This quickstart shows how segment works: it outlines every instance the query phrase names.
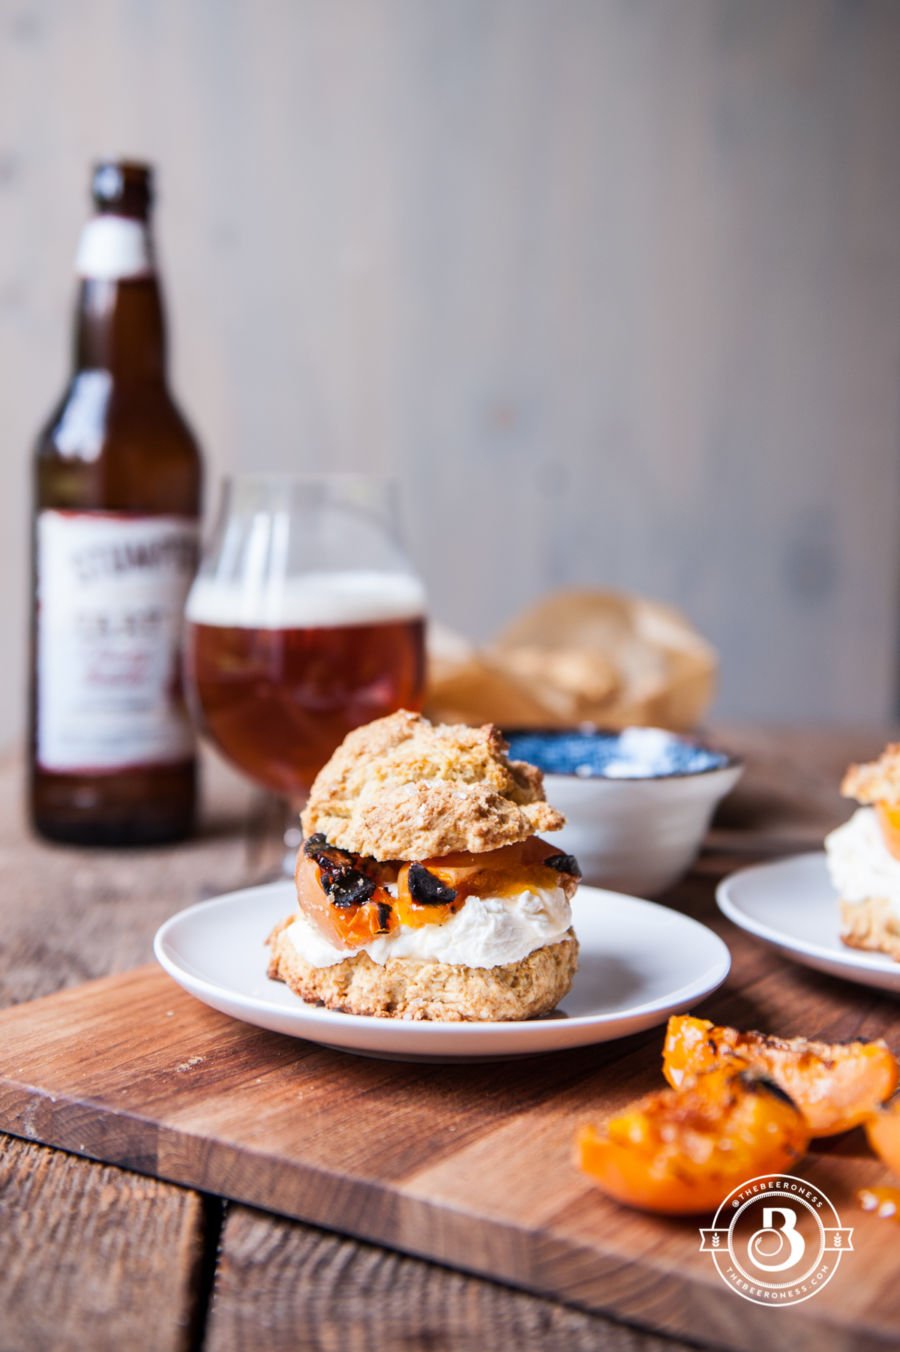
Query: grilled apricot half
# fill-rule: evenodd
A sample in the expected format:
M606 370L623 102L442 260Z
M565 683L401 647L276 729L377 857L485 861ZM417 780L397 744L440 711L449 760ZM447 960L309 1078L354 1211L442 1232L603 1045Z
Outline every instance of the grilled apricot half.
M337 947L351 951L371 941L380 935L396 930L398 923L392 904L393 898L375 878L357 867L358 863L367 864L337 850L329 850L334 860L326 859L327 850L323 848L317 858L300 850L295 873L299 909L319 933Z
M866 1130L869 1142L873 1150L895 1175L900 1176L900 1095L873 1115L866 1124Z
M753 1031L743 1032L689 1016L672 1016L668 1024L663 1053L663 1072L668 1083L677 1088L690 1077L720 1066L744 1064L766 1075L776 1082L803 1112L813 1137L837 1134L865 1122L896 1089L900 1073L896 1059L884 1041L861 1041L833 1044L799 1038L784 1039Z
M665 1089L646 1096L609 1121L604 1132L592 1126L581 1127L576 1139L577 1163L603 1190L619 1202L641 1209L668 1214L686 1214L714 1210L734 1187L756 1175L784 1172L807 1151L810 1131L800 1111L774 1082L751 1069L718 1068L699 1076L680 1089Z

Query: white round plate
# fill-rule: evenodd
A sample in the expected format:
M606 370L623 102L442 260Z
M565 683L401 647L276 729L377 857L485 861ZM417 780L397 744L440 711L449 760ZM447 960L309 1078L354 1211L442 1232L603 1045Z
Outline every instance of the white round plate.
M823 851L745 868L725 878L716 890L719 909L738 926L803 965L875 988L900 993L900 964L883 954L865 952L843 945L839 936L838 899L828 873Z
M188 908L168 920L155 935L154 950L161 965L185 990L217 1010L260 1027L358 1053L405 1058L469 1058L529 1055L620 1038L664 1022L670 1013L684 1011L722 984L730 968L730 950L705 926L673 910L646 901L589 887L581 887L573 903L574 924L581 946L579 968L572 990L551 1017L517 1022L448 1023L367 1017L337 1012L303 1003L285 985L267 979L264 941L274 924L296 908L294 883L286 881L245 889Z

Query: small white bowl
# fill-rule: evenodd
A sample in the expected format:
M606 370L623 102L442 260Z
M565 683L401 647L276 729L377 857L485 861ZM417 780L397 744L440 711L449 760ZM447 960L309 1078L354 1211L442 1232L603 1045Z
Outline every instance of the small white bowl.
M717 804L733 787L744 769L739 759L695 741L661 729L636 727L610 733L588 726L574 729L508 732L512 757L531 761L544 770L546 798L566 816L567 826L551 839L578 860L586 882L638 896L657 896L681 878L696 857ZM561 754L572 769L558 772ZM579 747L586 754L578 764Z

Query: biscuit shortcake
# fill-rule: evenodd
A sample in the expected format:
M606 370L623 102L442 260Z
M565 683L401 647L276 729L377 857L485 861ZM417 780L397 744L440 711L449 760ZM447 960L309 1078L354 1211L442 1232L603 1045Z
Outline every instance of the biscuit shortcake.
M549 1012L570 989L579 947L571 926L570 900L581 877L575 860L538 837L565 825L563 817L545 801L541 771L524 762L509 761L505 742L496 727L435 726L416 714L402 710L351 732L316 778L302 820L304 835L296 867L298 911L280 923L270 936L269 977L284 981L301 999L357 1014L421 1020L520 1020Z
M886 953L896 961L900 961L900 743L888 745L876 761L849 767L841 784L841 793L860 804L849 821L829 834L825 842L827 861L832 881L840 896L841 939L848 946Z

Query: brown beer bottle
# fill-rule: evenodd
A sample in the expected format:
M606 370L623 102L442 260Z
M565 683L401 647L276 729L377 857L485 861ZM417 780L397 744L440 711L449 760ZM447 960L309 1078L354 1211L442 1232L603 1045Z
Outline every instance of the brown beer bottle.
M164 319L150 227L153 187L150 167L130 162L103 162L95 168L92 185L95 214L84 227L76 259L80 286L76 315L74 372L69 386L38 439L35 458L34 581L31 706L31 809L34 828L49 838L82 844L118 845L168 841L186 836L193 825L196 792L195 747L181 689L180 648L184 602L195 570L202 466L197 443L166 386Z

